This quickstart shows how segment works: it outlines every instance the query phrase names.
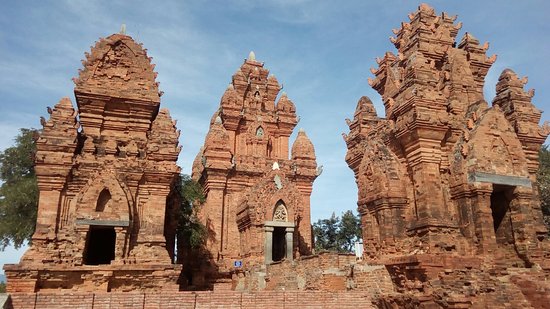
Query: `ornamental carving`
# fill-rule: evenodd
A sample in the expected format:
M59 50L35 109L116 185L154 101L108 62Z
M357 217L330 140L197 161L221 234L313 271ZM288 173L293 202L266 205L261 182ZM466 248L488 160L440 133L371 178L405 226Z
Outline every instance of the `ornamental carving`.
M273 221L287 222L288 221L288 217L287 210L284 204L285 203L279 202L275 209L273 216Z

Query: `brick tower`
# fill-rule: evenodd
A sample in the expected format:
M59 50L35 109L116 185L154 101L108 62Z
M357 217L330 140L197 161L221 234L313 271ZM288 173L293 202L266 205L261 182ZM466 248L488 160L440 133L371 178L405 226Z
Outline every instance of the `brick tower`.
M418 11L411 15L410 23L402 23L401 29L394 31L398 38L391 38L398 50L397 56L389 52L383 58L378 60L379 68L373 71L376 77L368 82L381 94L385 107L386 118L377 117L372 102L364 96L358 103L353 121L349 121L350 133L345 139L348 147L346 162L355 173L359 189L359 208L361 213L367 252L373 255L383 252L440 251L457 251L463 254L495 252L496 248L513 246L526 261L536 257L537 238L545 233L535 184L539 150L548 133L548 127L538 127L541 113L531 102L532 91L527 92L522 89L527 79L519 79L515 73L508 69L501 74L497 87L497 95L491 108L483 99L484 77L497 56L487 57L485 53L489 44L482 45L470 33L465 33L459 44L455 43L455 36L462 25L453 23L455 18L444 13L438 17L428 5L421 5ZM509 241L512 234L516 234L515 241ZM410 241L415 237L422 242Z
M201 217L209 232L207 247L210 257L221 272L230 271L236 260L243 261L245 267L286 259L310 253L312 247L310 217L310 197L312 185L318 174L314 147L304 131L300 130L289 154L289 138L298 121L294 104L283 92L277 99L281 88L277 80L251 52L249 56L233 76L231 83L222 97L219 110L214 114L205 142L193 165L193 177L203 185L206 193L206 202L201 208Z
M33 291L51 289L64 289L105 291L116 290L124 291L149 288L176 288L180 267L173 264L174 230L166 227L171 226L171 192L180 170L176 163L180 149L175 124L166 109L160 109L160 94L154 68L144 49L129 36L122 34L114 34L97 42L83 62L84 66L75 82L75 94L78 111L74 109L69 98L64 98L49 111L50 119L42 121L44 128L37 142L36 171L40 193L36 229L32 239L32 245L19 264L5 266L10 291Z
M425 281L444 277L438 271L468 267L476 269L503 267L531 267L536 264L550 270L547 231L543 223L536 181L539 150L549 133L549 125L539 127L541 112L530 102L534 91L524 91L526 78L521 79L509 69L503 71L496 86L496 95L491 107L483 98L484 78L497 56L487 57L488 43L482 44L467 31L459 42L454 41L462 24L454 24L456 16L436 15L433 8L423 4L393 33L397 36L391 39L397 49L397 56L388 51L382 59L377 59L379 67L371 70L376 77L368 83L382 95L386 118L378 118L371 100L365 97L359 100L353 120L348 120L350 133L344 136L348 149L346 161L355 174L358 190L358 206L361 217L366 256L385 262L398 289L428 292L443 281ZM468 301L469 296L455 301Z

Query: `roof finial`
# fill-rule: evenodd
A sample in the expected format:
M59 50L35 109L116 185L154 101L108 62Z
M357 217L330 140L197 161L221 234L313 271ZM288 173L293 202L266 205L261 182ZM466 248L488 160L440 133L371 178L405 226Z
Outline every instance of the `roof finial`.
M118 33L125 35L126 35L126 24L122 23L124 24L121 24L120 32Z
M250 51L248 58L249 61L256 61L256 59L254 51Z

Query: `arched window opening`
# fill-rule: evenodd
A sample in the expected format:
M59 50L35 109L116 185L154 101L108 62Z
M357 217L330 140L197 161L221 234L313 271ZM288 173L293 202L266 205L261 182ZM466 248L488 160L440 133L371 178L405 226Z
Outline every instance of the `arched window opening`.
M95 211L96 210L98 212L103 212L110 201L111 199L111 195L108 189L107 190L106 188L102 190L98 198Z
M273 216L273 221L287 222L288 220L288 215L287 210L285 204L281 201L280 200L275 208L275 210Z
M261 138L264 136L264 129L260 126L259 126L256 131L256 137Z

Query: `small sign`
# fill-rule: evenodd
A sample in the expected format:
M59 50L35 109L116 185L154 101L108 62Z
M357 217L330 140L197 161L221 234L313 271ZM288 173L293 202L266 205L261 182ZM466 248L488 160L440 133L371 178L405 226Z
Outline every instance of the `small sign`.
M363 243L361 242L355 242L355 249L354 247L355 254L358 259L361 259L363 255Z
M243 263L241 262L243 261L237 260L239 261L234 261L234 267L237 268L241 268Z

